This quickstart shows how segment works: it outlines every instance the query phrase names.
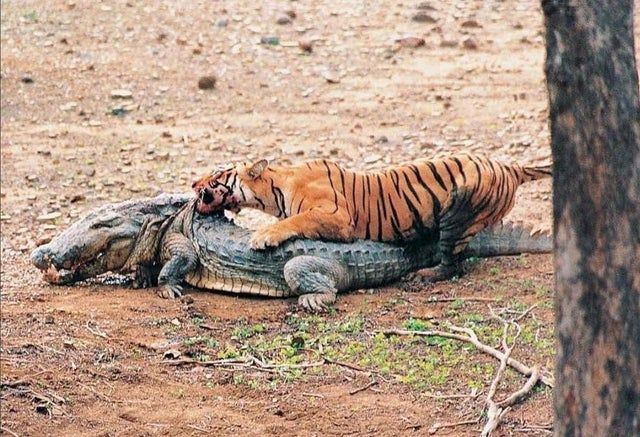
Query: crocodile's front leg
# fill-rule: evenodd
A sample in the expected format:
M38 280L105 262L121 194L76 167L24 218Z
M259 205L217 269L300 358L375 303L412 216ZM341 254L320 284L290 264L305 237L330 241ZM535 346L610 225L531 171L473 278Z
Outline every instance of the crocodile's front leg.
M348 278L346 267L338 261L312 256L296 256L286 263L284 267L284 277L289 286L295 293L300 294L298 304L308 311L325 311L335 300L340 284L345 284Z
M190 240L182 234L172 233L166 236L163 242L162 249L162 258L167 260L160 272L158 278L158 294L164 298L174 298L182 295L182 283L188 273L193 271L197 267L198 261L198 256Z

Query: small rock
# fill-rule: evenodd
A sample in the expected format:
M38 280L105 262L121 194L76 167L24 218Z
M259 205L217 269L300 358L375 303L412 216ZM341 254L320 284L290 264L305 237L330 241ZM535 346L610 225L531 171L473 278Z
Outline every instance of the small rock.
M466 28L480 28L482 27L476 20L472 19L464 21L461 25L461 27Z
M375 154L371 154L364 157L364 162L367 164L372 164L379 161L382 157L381 155Z
M329 83L335 84L340 82L340 78L335 74L329 71L323 71L321 74L324 79Z
M181 356L181 352L175 349L169 349L163 353L163 358L168 359L176 359L180 357Z
M279 16L276 21L276 24L281 25L286 25L291 24L292 20L291 19L288 15L281 15L283 16Z
M212 89L214 88L217 80L215 76L211 75L207 76L204 76L199 78L198 83L198 88L203 90Z
M131 91L126 89L114 89L116 90L112 90L110 94L112 99L130 99L134 96L133 95Z
M294 10L290 9L285 11L285 14L291 18L292 20L296 18L297 17L297 13Z
M30 76L29 75L25 75L20 78L21 82L26 84L30 84L34 83L34 79Z
M1 213L0 214L0 221L6 221L11 219L11 216L7 214Z
M87 167L83 169L83 173L87 176L91 177L95 175L96 173L96 172L95 168L91 167Z
M194 300L192 296L188 295L183 295L180 300L185 304L188 305L190 305L194 303Z
M389 142L388 138L385 136L383 135L379 137L375 140L375 143L380 144L384 144Z
M86 197L82 194L76 194L72 196L70 200L70 203L75 203L86 200ZM95 169L94 172L95 174Z
M280 41L279 37L277 36L262 36L260 42L261 44L270 45L279 45Z
M433 7L430 2L425 2L422 2L417 5L416 9L423 10L435 10L437 9Z
M412 16L412 21L416 22L427 23L433 23L437 22L437 19L436 19L432 16L424 12L418 12Z
M283 145L280 149L283 154L290 155L295 155L300 156L304 155L305 151L303 147L296 145Z
M171 320L171 324L175 326L181 326L181 325L180 321L176 318L175 318Z
M220 28L224 28L228 26L228 19L224 18L221 18L223 19L219 19L216 23L216 26Z
M37 217L36 220L41 222L50 221L54 220L61 217L62 214L59 212L51 212L53 213L44 214Z
M470 50L475 50L479 47L478 43L476 39L472 37L467 37L469 38L464 39L462 43L463 47Z
M440 43L440 46L449 48L456 47L458 46L458 42L456 40L450 39L445 39L443 38Z
M401 47L410 48L417 48L425 45L425 41L423 38L417 37L408 37L404 38L398 39L396 41Z
M52 237L50 236L43 236L36 241L36 245L39 246L46 244L48 244L52 239Z
M44 321L45 324L53 324L54 322L54 318L53 316L49 314L50 315L46 315Z
M313 47L311 42L310 41L302 40L298 42L298 45L301 50L306 53L310 53L313 51Z
M184 37L179 37L176 39L176 43L179 45L183 46L187 45L188 40Z
M69 102L60 106L60 110L65 111L70 111L74 109L79 105L77 104L79 103L71 101L73 102Z

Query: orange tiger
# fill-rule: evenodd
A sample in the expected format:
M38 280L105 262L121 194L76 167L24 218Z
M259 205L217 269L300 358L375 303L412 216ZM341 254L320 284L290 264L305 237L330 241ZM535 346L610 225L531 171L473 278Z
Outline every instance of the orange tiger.
M449 278L460 273L458 257L473 236L483 229L500 221L512 208L517 187L525 182L551 176L551 166L525 167L516 164L506 165L481 156L461 155L442 159L422 160L376 172L357 172L348 170L331 161L320 160L289 167L270 166L266 160L219 169L193 183L192 187L199 198L198 211L206 214L221 206L236 211L241 207L257 208L283 220L257 230L252 237L251 246L256 249L279 245L284 241L294 238L326 239L349 242L356 238L390 242L400 242L422 238L438 242L441 253L441 264L432 271L430 280L439 280Z

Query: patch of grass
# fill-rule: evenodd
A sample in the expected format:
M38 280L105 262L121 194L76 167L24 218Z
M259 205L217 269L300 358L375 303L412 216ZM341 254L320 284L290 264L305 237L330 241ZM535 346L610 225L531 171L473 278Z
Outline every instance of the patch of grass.
M246 339L251 337L257 334L261 334L265 332L266 328L264 324L255 324L250 326L243 323L241 325L236 327L233 332L233 336L239 339Z
M430 327L430 323L426 321L419 319L411 318L406 321L405 321L403 325L406 330L415 331L425 331L429 329Z
M496 267L491 267L489 270L489 274L493 276L496 276L500 274L501 272L500 268Z
M37 22L38 20L38 15L36 11L30 11L25 13L24 12L23 17L24 19L33 22Z
M214 349L218 347L218 342L214 339L204 336L198 336L194 337L191 337L184 340L183 343L185 346L190 347L197 345L203 345L209 348Z
M358 316L349 318L343 322L340 322L337 327L337 332L343 333L358 334L362 332L364 324L364 320L362 316Z
M197 327L199 327L204 323L205 319L203 316L199 315L196 315L191 318L191 320L192 324Z

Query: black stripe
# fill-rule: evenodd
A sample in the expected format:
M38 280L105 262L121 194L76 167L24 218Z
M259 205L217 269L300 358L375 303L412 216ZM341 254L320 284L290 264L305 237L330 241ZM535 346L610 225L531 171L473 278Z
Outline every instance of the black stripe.
M352 172L353 181L352 182L352 206L354 210L354 225L356 229L358 225L359 211L356 204L356 176L357 176L355 172Z
M368 213L366 214L367 218L367 223L365 239L370 239L371 234L370 230L371 220L371 210L370 205L369 203L367 210ZM364 175L364 176L366 180L366 189L367 187L366 194L367 194L366 199L370 199L370 176L371 175L368 174ZM365 192L363 189L363 208L365 204L366 206L365 199Z
M451 191L455 191L455 190L457 187L457 183L451 170L449 167L449 166L446 161L442 161L442 162L446 169L453 186Z
M274 197L275 204L279 211L277 218L278 217L279 218L284 215L286 218L286 214L285 212L281 206L281 200L283 195L281 190L277 187L275 187L273 179L271 179L271 190Z
M382 220L379 200L377 203L378 224L378 236L377 241L382 241L383 234L382 229Z
M440 214L441 206L440 202L438 198L428 185L422 178L419 172L419 169L413 164L409 166L413 172L416 177L418 181L429 194L432 198L433 212L433 216L436 217Z
M378 203L382 202L383 212L385 221L386 219L387 221L387 212L386 205L384 201L384 195L382 186L382 182L380 176L381 175L376 175L379 187L379 196Z
M331 175L331 171L328 164L326 160L322 161L325 166L327 170L327 177L328 177L331 188L333 190L334 196L334 200L335 208L333 212L331 214L337 213L338 209L338 199L337 192L333 184L332 178Z
M461 163L458 158L452 158L453 161L457 164L459 171L462 176L464 186L465 184L466 186L466 176L464 170L463 172L463 167Z
M446 185L445 185L443 180L437 170L435 166L432 162L427 162L427 164L436 181L440 186L443 190L447 191Z
M420 205L422 205L420 198L415 190L412 185L412 184L407 175L404 171L402 174L404 177L407 183L407 185L409 189L417 200Z
M391 212L391 224L394 232L395 240L403 240L403 232L399 229L400 225L398 216L394 205L391 199L390 193L388 193L388 200Z
M297 210L296 215L299 214L303 203L306 198L304 197L303 197L298 206Z

